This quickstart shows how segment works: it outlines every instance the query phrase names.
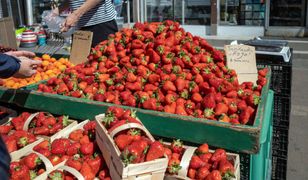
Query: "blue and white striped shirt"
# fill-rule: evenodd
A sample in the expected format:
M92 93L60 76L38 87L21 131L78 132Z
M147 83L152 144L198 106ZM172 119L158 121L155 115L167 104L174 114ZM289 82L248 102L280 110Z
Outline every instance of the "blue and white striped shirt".
M110 1L112 0L105 0L105 2L100 2L97 6L90 10L81 17L77 25L79 27L91 26L94 25L110 21L116 18L116 14L117 16L113 3ZM85 0L70 0L70 5L73 10L75 10L85 3Z

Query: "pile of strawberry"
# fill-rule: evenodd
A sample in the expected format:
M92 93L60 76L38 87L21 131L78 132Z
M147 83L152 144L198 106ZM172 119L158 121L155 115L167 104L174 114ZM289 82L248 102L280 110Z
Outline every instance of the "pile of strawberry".
M37 140L36 136L41 135L50 136L58 132L68 125L68 116L63 116L55 117L51 115L46 115L45 112L40 112L37 116L33 118L30 124L30 129L27 131L23 130L24 124L31 114L28 112L23 112L17 117L12 118L9 124L4 125L0 125L0 133L3 138L9 152L12 152L22 148L31 143Z
M78 171L83 175L85 179L93 179L98 176L100 179L109 178L109 171L107 168L103 158L97 146L95 139L95 121L91 121L83 126L83 129L78 129L73 131L69 134L68 138L62 138L56 139L52 142L44 141L36 146L35 145L34 150L44 155L50 160L53 165L56 165L64 161L67 166L74 168ZM64 174L63 179L71 177L71 178L75 177L67 172L61 172L60 175ZM53 172L50 176L50 179L52 179Z
M10 125L1 125L0 128L0 134L4 141L6 145L7 149L9 153L16 151L26 146L27 145L32 143L36 141L37 139L35 135L29 132L23 130L23 124L20 122L25 122L31 114L27 112L23 112L20 116L13 118Z
M127 165L133 163L140 163L153 160L164 157L164 148L162 144L158 141L152 142L145 134L145 133L138 129L133 128L119 132L114 138L114 141L118 148L121 152L121 158L124 164ZM107 128L108 132L112 132L116 128L121 126L127 123L133 123L142 124L139 120L136 119L135 113L130 110L125 110L118 107L113 106L108 108L105 114L106 115L102 122L102 124Z
M66 70L56 78L50 78L46 84L39 84L38 91L61 94L78 98L87 98L92 100L106 102L183 115L222 121L237 124L252 124L256 108L258 104L262 87L266 84L266 77L267 69L259 71L257 86L250 82L239 84L235 70L228 69L223 53L214 48L204 39L184 31L177 22L168 20L161 23L136 23L133 29L123 29L119 32L109 36L109 39L102 42L92 49L87 62Z
M44 164L40 158L36 153L30 153L21 159L21 160L13 162L10 163L10 179L12 180L21 179L28 180L33 179L40 175L46 171L46 168Z
M64 128L69 125L69 117L67 116L63 116L55 117L50 114L43 112L39 112L39 114L33 118L29 126L29 128L31 129L27 130L35 135L42 135L49 136L53 135L58 132Z
M235 170L233 164L227 158L226 151L222 149L216 149L214 153L209 152L209 148L207 144L201 144L195 152L190 161L187 177L198 180L210 180L214 179L217 180L235 178ZM177 175L179 170L182 168L180 165L185 148L183 147L183 143L179 140L174 140L170 146L165 146L165 153L169 159L168 165L167 172L172 175Z

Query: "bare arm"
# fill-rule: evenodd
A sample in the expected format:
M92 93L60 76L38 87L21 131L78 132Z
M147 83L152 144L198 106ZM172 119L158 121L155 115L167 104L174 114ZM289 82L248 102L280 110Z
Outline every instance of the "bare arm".
M64 21L63 28L60 30L65 32L69 30L68 29L76 24L82 15L83 15L96 6L102 1L100 0L86 0L86 2L67 17L65 23Z

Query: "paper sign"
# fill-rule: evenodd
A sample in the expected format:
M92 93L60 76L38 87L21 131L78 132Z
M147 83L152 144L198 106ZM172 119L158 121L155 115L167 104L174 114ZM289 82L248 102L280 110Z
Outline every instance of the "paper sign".
M84 62L87 61L87 56L89 55L91 47L93 35L93 33L88 31L76 31L73 36L72 48L71 51L70 60L74 65L79 64Z
M0 44L6 47L8 47L12 48L17 49L17 45L15 33L14 23L12 17L7 17L5 18L0 18Z
M231 69L235 69L238 74L243 73L257 73L255 47L244 45L226 45L225 47L225 51L227 59L227 66Z
M227 45L224 47L227 60L227 64L228 68L233 69L237 72L238 76L239 83L246 82L248 81L256 83L258 75L257 73L256 58L255 47L244 45Z

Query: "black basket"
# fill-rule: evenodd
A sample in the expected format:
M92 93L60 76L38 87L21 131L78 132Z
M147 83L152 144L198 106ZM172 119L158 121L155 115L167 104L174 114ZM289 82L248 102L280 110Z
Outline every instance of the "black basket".
M273 123L274 127L279 127L289 129L290 114L291 106L291 98L277 95L274 96L273 117Z
M283 158L287 158L288 152L288 130L286 129L275 127L274 126L273 130L272 151L272 155L274 156Z
M290 62L285 62L279 57L267 55L258 55L257 58L257 66L260 68L266 67L270 67L272 71L271 84L271 89L273 89L275 93L275 94L285 96L291 96L291 91L292 71L292 60L291 58Z
M286 180L287 170L287 159L277 157L273 156L272 159L272 180Z
M248 154L240 153L240 179L243 180L250 180L250 156L252 155Z

